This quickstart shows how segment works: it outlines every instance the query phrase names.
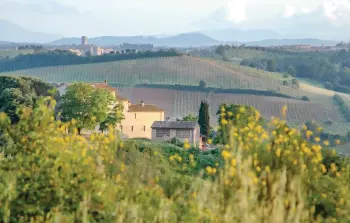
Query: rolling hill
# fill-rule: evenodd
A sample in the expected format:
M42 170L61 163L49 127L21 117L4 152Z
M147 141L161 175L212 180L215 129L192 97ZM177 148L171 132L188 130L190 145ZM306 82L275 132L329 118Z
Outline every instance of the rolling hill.
M7 73L1 73L0 75L21 75L37 77L48 82L72 82L76 81L95 82L101 82L106 78L110 84L123 84L126 88L120 92L136 103L141 100L159 105L165 109L168 116L181 117L189 113L197 113L200 100L205 99L210 100L212 105L211 112L213 118L218 104L225 101L234 103L252 105L260 109L264 117L279 116L282 105L287 105L291 108L288 118L289 123L296 126L302 124L309 119L314 120L321 124L330 119L333 124L325 126L326 130L344 135L350 128L334 104L331 98L335 92L315 87L302 83L298 89L282 86L282 75L267 72L247 67L206 59L184 56L178 57L143 59L95 64L49 67L24 70ZM252 93L245 95L209 93L180 90L175 91L156 88L139 89L132 87L137 84L150 84L185 85L198 86L200 80L204 80L208 87L232 89L251 89L264 91L277 92L296 98L308 96L311 101L303 101L299 99L290 99L267 96L260 94ZM346 101L350 103L350 94L341 94ZM212 123L217 121L214 117Z
M35 32L30 31L13 23L6 20L1 20L0 18L0 30L4 30L0 33L0 41L14 42L21 43L43 43L50 42L61 37L60 35L43 33Z

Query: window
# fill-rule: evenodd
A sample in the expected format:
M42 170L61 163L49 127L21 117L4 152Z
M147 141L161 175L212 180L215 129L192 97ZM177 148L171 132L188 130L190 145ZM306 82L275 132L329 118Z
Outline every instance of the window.
M181 139L188 138L186 139L190 138L190 130L178 130L180 129L176 130L176 137L179 138L183 138Z
M170 137L170 129L156 129L156 136L157 138Z
M143 131L147 130L146 129L146 126L143 126Z
M131 131L134 131L134 127L132 125L131 127Z

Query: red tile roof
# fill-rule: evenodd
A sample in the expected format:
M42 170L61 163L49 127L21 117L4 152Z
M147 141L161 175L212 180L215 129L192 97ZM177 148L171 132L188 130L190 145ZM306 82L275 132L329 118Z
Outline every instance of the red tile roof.
M117 89L108 85L109 84L103 83L93 83L90 85L96 88L102 89L106 89L113 92L117 92Z
M154 105L148 104L144 104L144 106L143 106L140 104L133 104L135 105L130 105L129 108L129 112L164 112L164 110Z

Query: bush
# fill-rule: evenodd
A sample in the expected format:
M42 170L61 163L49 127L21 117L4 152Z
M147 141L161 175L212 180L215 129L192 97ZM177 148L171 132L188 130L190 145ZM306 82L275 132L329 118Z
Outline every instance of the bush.
M310 101L309 97L305 96L303 96L302 95L301 100L306 101Z
M329 82L325 82L325 84L324 85L326 89L333 90L334 88L333 84Z
M202 89L206 88L207 84L204 80L201 80L199 83L199 88Z

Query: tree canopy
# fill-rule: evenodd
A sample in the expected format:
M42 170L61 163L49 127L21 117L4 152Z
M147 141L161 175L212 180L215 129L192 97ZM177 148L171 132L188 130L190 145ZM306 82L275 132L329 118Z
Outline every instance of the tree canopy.
M18 121L17 109L21 106L34 107L36 102L40 97L53 95L57 100L59 96L58 94L54 94L53 89L54 91L55 87L38 79L26 77L16 77L0 76L0 112L5 112L9 117L13 123Z
M84 128L89 130L94 129L97 125L101 123L105 123L108 118L111 118L110 107L111 105L115 104L116 100L108 90L104 89L95 88L88 84L79 82L81 83L75 83L67 87L66 93L62 97L59 107L61 111L61 115L62 121L66 122L70 121L74 119L79 133Z

